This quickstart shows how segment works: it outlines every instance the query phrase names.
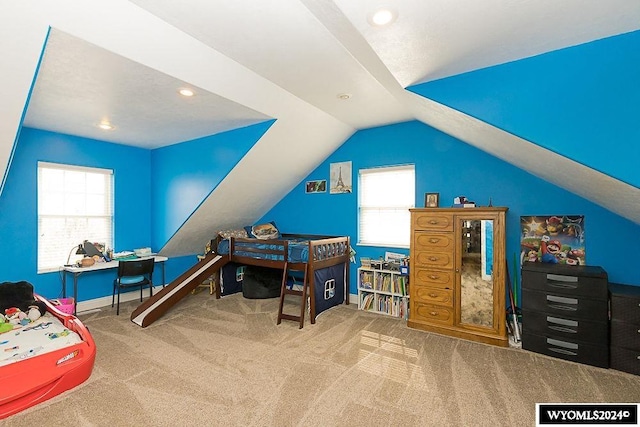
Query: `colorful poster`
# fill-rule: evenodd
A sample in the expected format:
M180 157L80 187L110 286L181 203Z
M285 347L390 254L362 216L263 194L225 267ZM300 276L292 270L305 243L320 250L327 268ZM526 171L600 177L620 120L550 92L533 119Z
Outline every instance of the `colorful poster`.
M574 215L553 215L551 216L521 216L521 261L542 262L572 265L586 265L584 227L584 216Z

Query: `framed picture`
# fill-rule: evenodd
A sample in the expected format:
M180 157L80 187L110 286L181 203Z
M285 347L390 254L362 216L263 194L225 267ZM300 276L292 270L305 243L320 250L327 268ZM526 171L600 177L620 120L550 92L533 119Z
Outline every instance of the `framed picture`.
M351 160L346 162L334 163L330 163L330 194L352 193L352 164Z
M311 181L307 181L305 185L305 192L308 193L322 193L326 192L326 185L327 181L325 180L315 180Z
M439 193L425 193L425 202L424 206L427 208L435 208L439 207Z

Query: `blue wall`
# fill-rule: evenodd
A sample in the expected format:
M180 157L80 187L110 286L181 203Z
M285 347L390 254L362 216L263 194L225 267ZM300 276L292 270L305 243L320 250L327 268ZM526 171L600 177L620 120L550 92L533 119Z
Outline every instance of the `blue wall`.
M508 206L507 223L507 255L510 261L520 248L520 216L565 214L572 215L585 215L586 252L588 265L601 265L608 273L611 281L640 285L640 270L630 267L629 263L640 258L640 246L634 243L635 237L640 236L640 226L622 218L594 204L458 140L419 122L406 122L357 132L270 211L260 221L274 220L282 232L349 235L356 250L358 265L360 256L379 257L387 250L404 253L408 250L357 246L357 225L358 169L373 167L414 163L416 173L416 207L424 206L424 192L440 192L440 206L449 206L456 196L463 195L485 207L491 198L493 206ZM308 180L329 179L329 163L352 161L354 190L351 194L305 193L304 183ZM352 263L350 293L356 293L356 271Z
M640 170L637 166L637 160L640 156L640 127L637 123L640 100L640 85L637 80L640 75L640 30L630 33L544 54L534 57L414 86L409 90L463 112L634 186L640 187Z
M115 224L114 243L116 249L122 249L149 246L151 238L148 222L151 210L150 191L150 151L142 149L32 129L22 128L4 190L0 197L0 281L26 280L34 284L36 291L47 297L58 297L61 289L61 279L58 272L37 275L37 162L42 161L111 169L114 171L114 191L118 196L114 202L114 220ZM105 278L106 273L96 273L85 279L79 293L80 300L111 294L112 278Z
M26 280L33 283L37 292L48 298L60 297L62 278L60 272L37 274L37 162L42 161L110 169L114 170L114 246L117 251L149 246L156 252L189 215L270 126L272 121L260 124L156 150L151 150L26 128L21 130L0 202L0 281ZM115 271L101 271L82 276L78 297L80 301L111 295ZM173 280L196 262L195 256L171 258L166 264L166 281ZM153 223L159 224L160 236L154 235ZM154 283L160 284L160 274L154 276ZM175 216L175 208L183 215ZM171 193L166 202L163 195Z
M163 246L222 180L269 128L275 122L271 120L262 123L198 139L153 150L151 154L152 200L152 226L153 246L159 249Z

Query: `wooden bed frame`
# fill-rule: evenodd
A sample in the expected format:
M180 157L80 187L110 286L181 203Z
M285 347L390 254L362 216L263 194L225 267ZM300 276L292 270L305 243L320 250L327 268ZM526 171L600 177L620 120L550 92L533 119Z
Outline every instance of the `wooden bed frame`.
M229 237L229 253L220 255L229 257L229 261L244 265L260 266L284 270L303 270L306 263L310 301L310 314L311 324L315 323L316 314L315 287L315 271L324 268L345 263L344 303L349 304L349 297L350 238L346 236L331 236L300 234L284 234L278 239L270 239L266 240L250 238ZM290 262L288 258L289 248L289 241L293 239L304 239L308 249L308 259L307 263L295 262ZM275 246L275 248L255 248L256 243L263 245ZM255 253L256 257L240 255L236 252ZM261 256L279 257L279 260L256 258ZM220 286L216 283L216 298L220 298ZM221 240L226 240L218 236L215 243L216 251ZM299 245L304 243L294 243Z

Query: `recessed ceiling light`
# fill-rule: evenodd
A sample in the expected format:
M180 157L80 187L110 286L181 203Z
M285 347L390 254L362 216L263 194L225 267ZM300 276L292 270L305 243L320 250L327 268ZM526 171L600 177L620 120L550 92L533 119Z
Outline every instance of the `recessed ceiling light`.
M370 17L370 24L377 26L384 26L389 24L393 22L397 18L397 14L394 10L387 8L381 8L374 12Z
M193 96L194 94L194 92L192 90L185 88L181 89L180 88L179 92L182 96L189 97Z
M100 128L104 130L112 130L114 129L113 125L112 125L108 122L102 121L104 122L99 123L98 126Z
M347 93L340 93L342 94L338 94L337 97L342 100L347 100L351 98L351 94Z

